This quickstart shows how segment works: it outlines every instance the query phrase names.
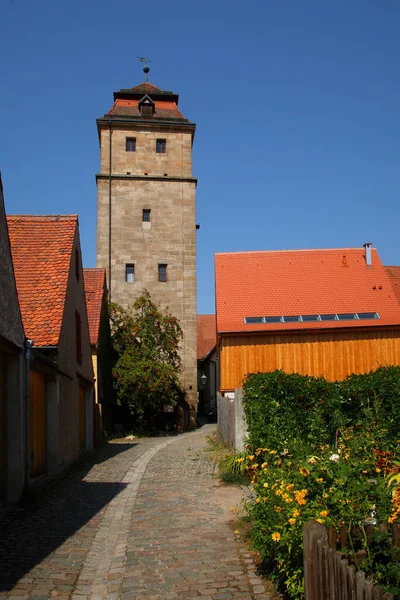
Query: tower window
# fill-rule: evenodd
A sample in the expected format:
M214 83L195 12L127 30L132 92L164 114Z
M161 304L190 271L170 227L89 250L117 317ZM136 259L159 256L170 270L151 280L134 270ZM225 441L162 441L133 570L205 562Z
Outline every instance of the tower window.
M136 138L126 138L126 151L129 152L135 152L136 150Z
M167 264L159 264L158 267L158 278L159 282L166 282L167 280Z
M125 281L128 283L133 283L135 280L135 265L133 264L126 264L125 277Z
M151 220L151 209L143 209L142 214L142 222L150 222Z
M156 142L156 153L166 153L166 140L164 139L157 139Z

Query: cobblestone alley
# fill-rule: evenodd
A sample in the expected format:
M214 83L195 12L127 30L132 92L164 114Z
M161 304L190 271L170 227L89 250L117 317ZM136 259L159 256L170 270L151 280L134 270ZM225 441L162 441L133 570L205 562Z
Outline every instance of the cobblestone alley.
M80 600L120 599L129 600L190 599L196 597L206 600L268 600L260 578L256 577L254 564L246 546L234 534L228 522L231 518L229 507L239 502L240 494L237 488L220 485L213 473L214 466L205 453L206 437L215 426L205 426L201 430L174 437L152 438L130 443L111 443L97 455L89 470L82 467L51 486L37 504L24 507L6 517L0 525L0 599L17 600L45 600L49 598Z

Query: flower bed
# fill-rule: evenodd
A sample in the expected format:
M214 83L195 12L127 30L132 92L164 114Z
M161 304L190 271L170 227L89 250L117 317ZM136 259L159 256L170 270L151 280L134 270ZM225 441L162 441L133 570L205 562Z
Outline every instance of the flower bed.
M248 377L245 384L245 411L248 418L250 445L245 464L253 473L253 486L256 500L247 507L253 521L251 537L264 562L265 567L291 599L303 599L303 570L302 537L304 523L313 518L328 526L334 526L339 534L340 528L346 527L349 533L349 550L357 567L369 573L396 598L400 598L400 569L390 531L378 530L367 540L363 524L371 514L384 524L398 522L400 515L400 490L396 488L400 447L396 434L399 424L391 393L395 381L400 385L400 369L394 368L348 380L339 384L279 372ZM390 476L395 486L390 486ZM252 445L262 440L263 444Z

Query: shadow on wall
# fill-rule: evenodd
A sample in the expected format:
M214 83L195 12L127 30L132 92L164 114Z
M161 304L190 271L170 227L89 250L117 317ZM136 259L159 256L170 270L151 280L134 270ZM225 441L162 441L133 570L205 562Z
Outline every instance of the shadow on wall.
M94 459L80 468L76 468L47 488L36 504L21 503L0 522L0 592L11 590L20 579L52 553L48 560L49 565L55 573L69 571L68 576L72 578L79 574L79 563L83 561L97 532L96 522L101 520L101 512L104 507L127 486L119 481L111 482L94 482L83 481L86 474L94 465L109 459L131 448L134 444L109 444ZM83 543L68 539L89 522L91 523L85 530Z

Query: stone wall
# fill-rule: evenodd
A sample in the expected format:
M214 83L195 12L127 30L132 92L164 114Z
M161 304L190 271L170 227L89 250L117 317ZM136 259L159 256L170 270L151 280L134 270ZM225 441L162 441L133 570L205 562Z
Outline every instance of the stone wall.
M191 154L192 130L180 132L170 128L159 130L135 130L134 125L129 129L112 131L111 229L111 300L127 307L147 288L152 298L163 310L168 307L170 311L180 322L184 336L182 346L183 371L182 381L188 403L197 406L197 340L196 315L196 180L191 177ZM108 155L110 132L105 128L101 133L101 172L97 177L98 198L97 203L97 266L106 267L109 282L109 159ZM166 154L156 154L156 139L167 139ZM136 152L127 152L125 146L126 137L136 137ZM158 264L167 265L167 282L160 282L158 276ZM126 265L134 265L135 274L133 282L126 282ZM150 222L143 222L143 209L150 209Z

